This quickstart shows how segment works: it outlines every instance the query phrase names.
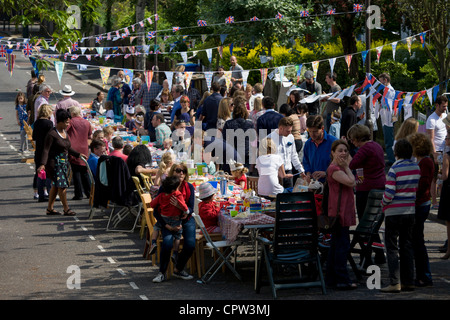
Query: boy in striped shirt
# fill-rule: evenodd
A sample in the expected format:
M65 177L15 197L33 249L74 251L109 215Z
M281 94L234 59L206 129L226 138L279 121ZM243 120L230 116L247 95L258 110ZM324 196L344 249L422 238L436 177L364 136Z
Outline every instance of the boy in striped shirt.
M409 291L414 290L414 255L412 245L412 233L415 215L415 207L416 193L420 176L420 169L418 165L411 160L412 154L412 145L405 139L400 139L395 145L394 152L397 160L390 169L387 176L385 190L382 200L382 204L385 217L385 243L390 282L389 286L381 289L382 292L392 292ZM400 252L401 270L399 263L399 254Z

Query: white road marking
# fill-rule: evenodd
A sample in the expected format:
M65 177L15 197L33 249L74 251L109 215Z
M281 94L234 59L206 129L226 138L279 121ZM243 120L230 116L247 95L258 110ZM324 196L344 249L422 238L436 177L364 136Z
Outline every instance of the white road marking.
M113 258L109 257L107 259L111 264L115 264L116 263Z
M144 295L140 295L139 297L143 300L150 300Z
M138 290L139 289L137 285L133 282L131 282L129 283L131 287L135 290Z
M117 269L118 272L123 276L125 276L126 275L124 271L121 269Z
M106 250L100 245L97 246L100 251L102 252L106 252Z
M94 236L90 235L89 234L89 238L94 241L96 240Z

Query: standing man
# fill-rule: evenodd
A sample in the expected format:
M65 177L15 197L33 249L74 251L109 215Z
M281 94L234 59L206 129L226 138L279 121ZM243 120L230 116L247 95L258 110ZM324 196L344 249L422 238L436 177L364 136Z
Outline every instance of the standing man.
M304 82L300 84L299 88L306 90L310 93L305 94L307 95L311 95L315 93L318 95L322 95L322 88L321 84L315 81L313 71L309 70L304 73L305 80ZM311 115L315 115L320 113L320 103L318 99L317 100L311 103L305 103L308 107L308 114Z
M214 82L211 86L212 94L204 100L203 104L202 113L199 120L202 121L203 130L205 130L217 128L218 110L220 102L223 98L220 92L220 86L218 82Z
M394 123L398 120L393 113L390 106L386 104L386 100L382 98L381 103L380 114L383 132L384 136L385 150L388 160L387 165L390 166L396 161L395 158L393 149L394 137ZM390 82L390 76L386 73L382 73L379 77L379 81L386 87L388 88L388 92L385 97L386 98L393 101L395 96L395 91Z
M278 128L270 134L267 137L272 139L277 147L277 154L280 155L283 160L286 175L292 173L292 167L294 166L297 171L301 174L302 178L306 177L305 176L304 171L305 171L299 159L298 154L295 147L295 140L292 134L292 130L293 122L292 118L288 117L284 117L279 120ZM294 184L293 177L288 178L283 178L282 184L284 188L293 188Z
M178 109L181 109L181 105L180 101L181 97L185 90L183 86L179 84L177 84L172 87L172 94L174 101L173 108L172 106L171 113L171 123L173 123L174 122L175 114Z
M358 117L357 114L361 108L362 104L361 98L357 95L353 95L350 99L350 105L346 108L344 110L342 114L341 121L341 126L340 133L341 139L347 140L347 133L350 128L360 120L364 118L364 113ZM352 142L348 140L350 148L349 152L352 157L354 156L356 147L352 143Z
M262 99L262 105L265 112L257 120L256 128L258 137L260 142L270 133L278 128L279 121L284 117L283 115L274 110L275 106L275 102L273 98L267 96Z
M81 109L76 106L71 106L68 110L71 116L70 124L67 130L67 135L70 141L72 148L78 152L85 155L89 154L89 140L92 139L92 128L88 120L84 119L81 115ZM71 200L81 200L83 197L83 191L88 199L90 196L90 182L87 169L86 164L83 160L71 156L69 159L72 169L73 174L74 196Z
M141 88L143 89L139 91L139 92L136 97L136 101L140 101L141 97L142 99L142 104L145 108L147 113L148 112L150 111L150 102L156 98L163 87L158 83L153 81L153 79L147 79L147 81L142 84Z
M448 99L442 95L436 98L435 103L435 110L428 118L426 124L426 130L431 140L432 144L432 151L435 164L435 174L432 181L431 186L430 192L432 197L432 209L436 210L438 206L437 197L437 173L439 172L439 168L442 164L443 158L443 152L445 148L445 139L447 132L446 125L443 121L447 116Z
M33 91L34 85L35 85L37 81L37 77L35 71L33 70L31 70L31 77L28 82L26 87L27 89L27 100L28 100L33 97Z
M230 59L230 65L231 63L230 71L232 71L231 79L232 85L233 86L237 84L242 84L243 80L243 76L242 74L243 68L238 64L237 63L237 59L235 56L231 56Z
M122 84L121 88L121 92L123 97L123 104L129 105L129 96L131 93L131 89L128 83L127 84L127 79L125 78L125 74L123 70L120 70L117 74L117 75L121 80Z
M63 97L56 105L55 112L59 109L64 109L68 110L70 107L75 106L79 107L81 110L81 106L80 103L76 100L71 97L75 94L75 93L70 85L65 85L63 89L64 90L59 90L59 92Z
M155 129L155 134L156 138L155 145L153 145L157 148L162 148L165 140L171 137L172 132L169 127L170 126L167 126L164 120L164 117L162 113L155 113L153 116L152 120L152 124Z
M333 98L325 97L320 101L326 101L325 110L324 108L324 113L326 121L326 129L328 133L330 131L331 121L331 116L333 112L338 111L338 110L340 106L341 99L337 98ZM341 90L341 87L336 83L337 76L335 72L331 73L332 72L328 72L325 77L326 84L327 83L330 87L331 94L337 92Z
M312 115L307 117L306 125L310 137L305 143L303 151L304 154L303 161L304 170L308 180L311 178L318 180L323 183L325 181L326 171L331 161L330 157L332 144L337 138L327 133L324 129L324 121L322 115Z

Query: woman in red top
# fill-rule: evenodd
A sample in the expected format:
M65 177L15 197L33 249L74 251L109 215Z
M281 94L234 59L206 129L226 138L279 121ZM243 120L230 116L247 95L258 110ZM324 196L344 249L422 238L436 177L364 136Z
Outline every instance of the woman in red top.
M331 149L331 155L332 161L327 170L327 179L329 187L328 212L328 216L336 216L339 208L339 218L337 222L337 227L332 234L330 248L328 255L326 275L326 282L328 286L343 290L353 289L358 288L356 284L351 282L347 269L347 258L350 248L350 244L349 227L356 224L356 218L353 188L356 184L355 178L349 166L350 160L349 147L346 141L341 139L333 142ZM339 194L341 192L340 208L337 207Z

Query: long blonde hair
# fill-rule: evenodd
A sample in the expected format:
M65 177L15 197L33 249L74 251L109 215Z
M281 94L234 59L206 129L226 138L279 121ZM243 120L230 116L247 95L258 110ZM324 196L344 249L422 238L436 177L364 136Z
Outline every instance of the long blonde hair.
M231 116L230 108L229 107L232 101L232 98L228 97L221 99L218 110L218 118L225 120L228 120Z
M406 138L410 135L417 132L418 131L419 123L416 119L411 117L411 118L406 119L402 124L398 132L395 137L396 142L397 141L401 139Z
M173 153L167 152L162 155L161 160L159 164L159 173L162 174L167 170L167 168L171 167L174 161L174 158L172 154Z

